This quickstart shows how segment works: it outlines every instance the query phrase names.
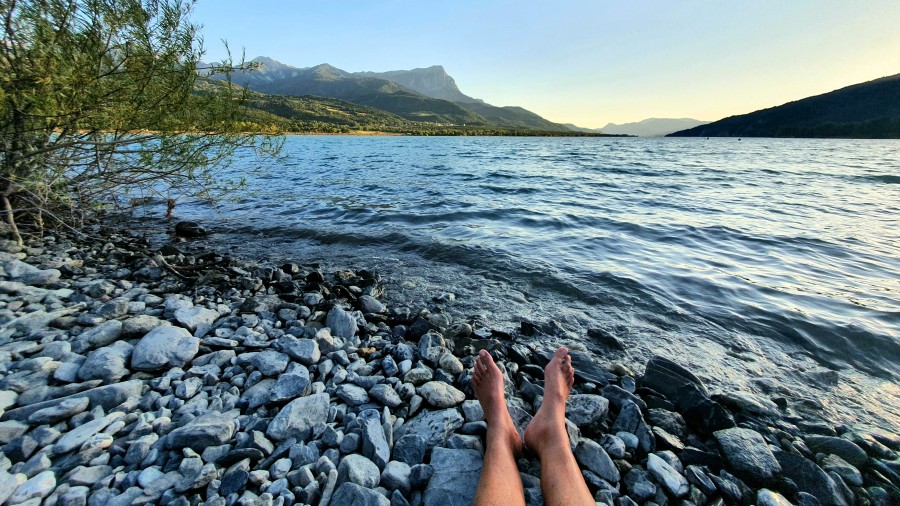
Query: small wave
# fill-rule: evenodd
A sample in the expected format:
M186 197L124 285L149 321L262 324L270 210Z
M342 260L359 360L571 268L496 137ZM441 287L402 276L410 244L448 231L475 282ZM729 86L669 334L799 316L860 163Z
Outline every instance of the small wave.
M890 175L884 174L880 175L869 176L869 180L870 179L877 182L888 184L900 184L900 175Z

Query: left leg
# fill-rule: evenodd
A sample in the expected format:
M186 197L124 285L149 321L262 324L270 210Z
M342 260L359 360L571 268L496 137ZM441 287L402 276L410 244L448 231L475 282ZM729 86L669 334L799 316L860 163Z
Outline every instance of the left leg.
M516 456L521 452L522 442L508 412L504 395L503 375L487 351L482 350L476 360L472 384L476 395L483 408L488 427L484 460L480 479L473 504L477 506L497 505L507 506L524 505L524 493L516 462Z

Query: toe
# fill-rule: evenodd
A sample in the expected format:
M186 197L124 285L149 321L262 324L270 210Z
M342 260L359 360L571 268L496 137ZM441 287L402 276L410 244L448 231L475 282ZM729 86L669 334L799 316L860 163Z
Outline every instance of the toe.
M553 358L558 360L563 363L566 363L568 358L568 349L565 347L560 347L554 354Z

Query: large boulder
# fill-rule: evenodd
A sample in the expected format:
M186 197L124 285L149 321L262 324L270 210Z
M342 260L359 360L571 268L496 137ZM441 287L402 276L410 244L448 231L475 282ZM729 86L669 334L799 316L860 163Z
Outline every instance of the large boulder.
M132 369L150 371L184 366L199 352L200 339L193 336L183 328L171 326L155 328L141 339L135 347L132 356L131 363Z

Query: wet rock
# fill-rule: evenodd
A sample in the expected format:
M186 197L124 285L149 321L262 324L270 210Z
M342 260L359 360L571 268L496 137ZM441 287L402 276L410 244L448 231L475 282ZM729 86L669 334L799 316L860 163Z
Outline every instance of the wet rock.
M654 454L649 454L647 461L647 468L656 481L663 485L667 492L676 497L683 497L687 495L690 489L689 485L686 479L661 458Z
M695 406L701 401L709 398L709 393L700 379L687 369L664 357L656 356L648 361L642 381L643 386L654 390L662 394L675 403L679 411L683 411Z
M776 416L778 413L778 406L773 402L768 399L746 392L728 392L720 396L717 396L715 400L725 406L730 408L735 411L741 411L755 415L764 416Z
M763 484L770 483L781 472L781 467L761 435L754 430L739 428L733 428L715 432L714 436L717 441L730 469L737 477L756 484Z
M594 361L588 353L575 350L570 350L569 354L574 368L576 377L586 382L594 383L600 385L606 385L616 380L616 376L610 373L600 364Z
M423 496L423 505L428 506L467 506L472 503L481 473L482 467L482 456L475 450L457 450L438 447L433 450L430 464L434 473L428 483Z
M839 475L845 481L849 484L856 486L863 486L863 478L859 470L847 462L843 459L836 455L827 455L821 462L823 470L827 472L833 472Z
M329 406L329 394L321 393L295 399L282 408L269 425L266 434L269 438L279 441L294 437L300 440L306 440L312 432L312 428L317 424L326 422L328 418Z
M760 489L757 493L757 506L793 506L785 497L778 493L767 489Z
M132 369L150 371L174 367L182 367L193 358L199 350L199 339L193 336L184 328L174 327L157 327L142 338L134 348L131 359L131 365Z
M194 238L206 236L208 233L206 229L197 222L189 221L182 221L175 224L175 235L179 237Z
M417 391L431 406L438 408L450 408L461 404L465 399L465 394L449 384L439 381L429 381L418 388Z
M857 468L864 466L868 461L868 457L863 449L852 442L843 438L815 435L810 435L805 438L808 448L814 452L836 455Z
M799 490L814 496L825 506L849 506L837 490L835 485L829 476L815 463L795 454L780 451L773 453L781 467L783 476L793 481Z

